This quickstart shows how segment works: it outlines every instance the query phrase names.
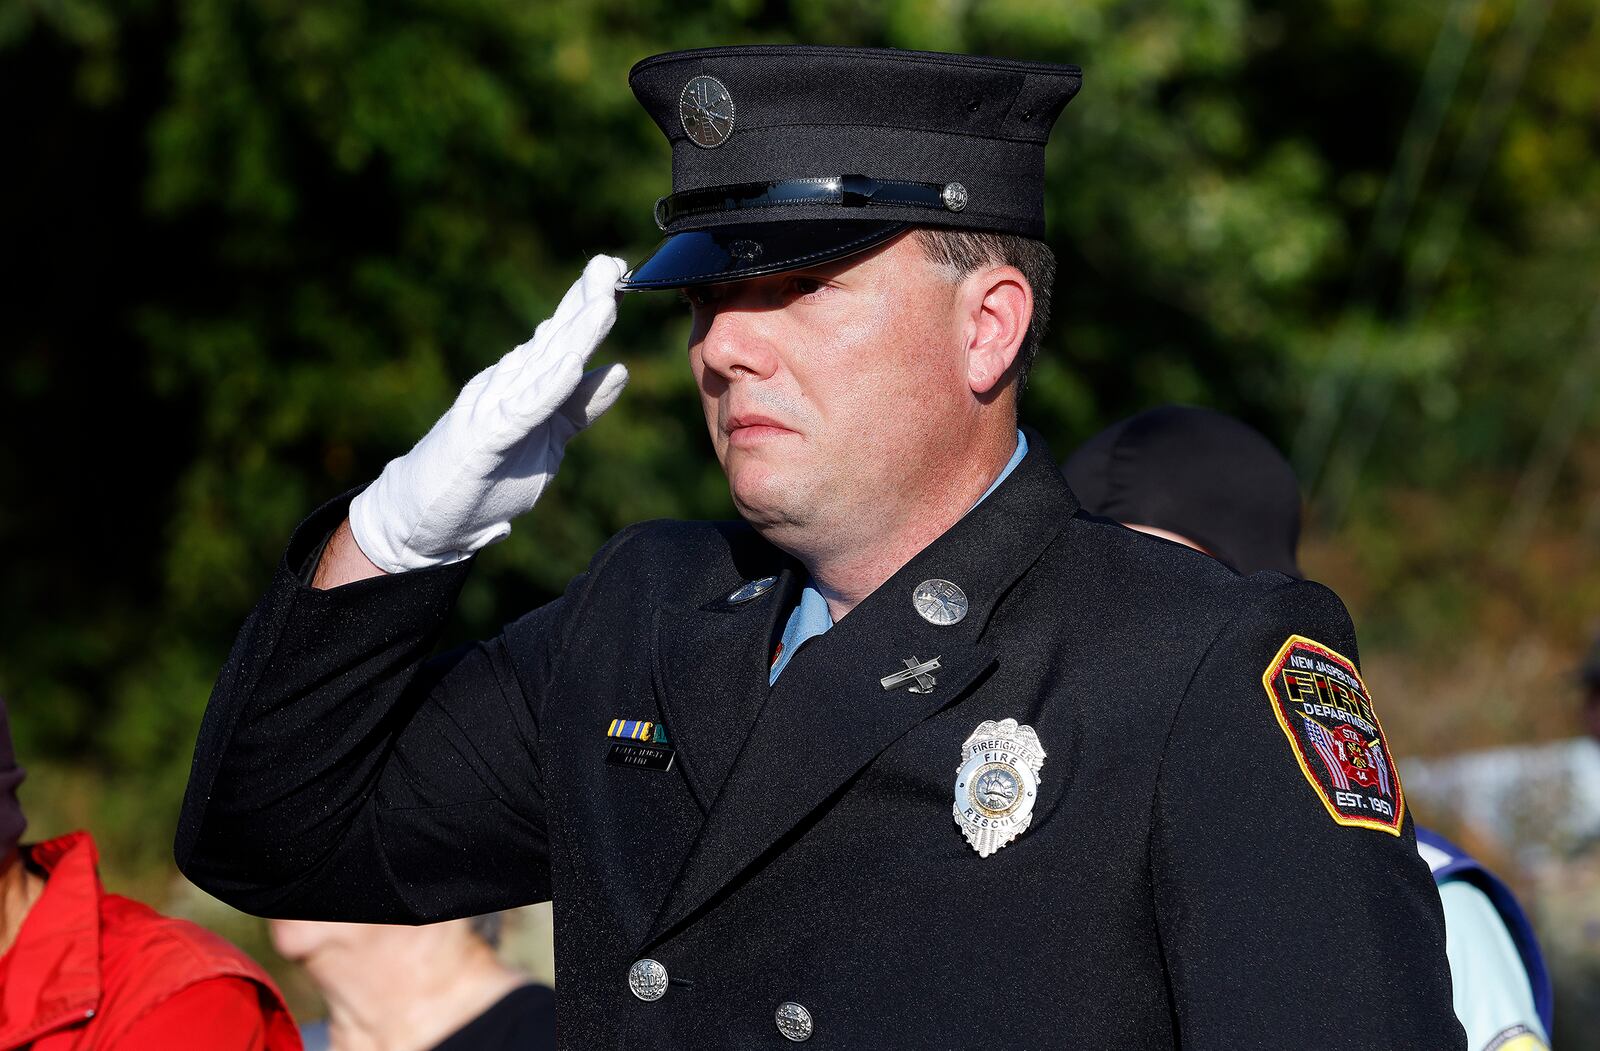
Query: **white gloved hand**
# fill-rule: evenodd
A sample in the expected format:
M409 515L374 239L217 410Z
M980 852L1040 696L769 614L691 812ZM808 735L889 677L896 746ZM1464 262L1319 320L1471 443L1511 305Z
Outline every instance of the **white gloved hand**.
M627 268L622 259L599 255L591 260L550 319L539 325L533 337L469 381L451 407L409 453L390 462L376 481L352 501L349 517L354 538L363 553L381 569L393 573L456 562L510 534L510 520L532 508L558 468L566 442L614 404L628 380L626 368L620 363L585 373L585 363L613 325L616 315L616 284Z

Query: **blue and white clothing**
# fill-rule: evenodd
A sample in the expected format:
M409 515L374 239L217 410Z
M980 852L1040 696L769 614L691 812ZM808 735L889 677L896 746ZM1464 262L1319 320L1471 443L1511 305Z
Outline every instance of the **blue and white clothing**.
M1468 1036L1468 1051L1544 1051L1548 1049L1553 1010L1552 988L1540 948L1528 919L1508 887L1466 852L1432 830L1416 828L1419 852L1432 870L1444 908L1448 959L1452 976L1454 1009Z

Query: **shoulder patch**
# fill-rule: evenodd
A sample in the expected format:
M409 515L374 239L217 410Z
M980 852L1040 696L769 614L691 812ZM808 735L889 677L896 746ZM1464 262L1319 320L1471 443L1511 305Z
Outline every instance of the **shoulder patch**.
M1404 816L1403 790L1369 694L1354 663L1332 649L1295 634L1287 639L1263 674L1262 681L1276 718L1304 775L1336 824L1375 829L1399 836Z

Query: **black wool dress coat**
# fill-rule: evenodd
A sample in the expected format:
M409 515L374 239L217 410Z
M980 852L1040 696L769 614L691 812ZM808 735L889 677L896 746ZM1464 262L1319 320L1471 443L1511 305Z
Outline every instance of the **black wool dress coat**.
M1083 514L1036 434L1024 461L990 496L828 631L799 647L777 684L767 686L774 645L804 582L803 570L742 523L647 522L616 535L560 597L477 645L433 656L468 563L313 590L301 576L347 508L341 499L305 522L223 668L203 721L177 839L179 866L197 884L240 909L267 916L422 923L554 899L559 1041L564 1048L778 1048L791 1046L774 1022L780 1004L804 1006L814 1049L1455 1049L1465 1044L1452 1012L1440 903L1403 811L1392 831L1337 823L1275 712L1262 677L1292 635L1355 657L1353 628L1338 598L1321 586L1265 573L1242 579L1206 557ZM962 745L981 722L1012 718L1034 729L1045 752L1030 828L988 858L969 847L951 812ZM669 770L608 763L617 718L658 724L674 754ZM912 590L932 577L957 583L971 603L964 620L938 627L917 614ZM671 976L662 998L646 1003L629 990L630 965L648 956ZM880 686L911 657L941 662L929 693ZM727 600L743 583L774 575L775 586L747 602Z

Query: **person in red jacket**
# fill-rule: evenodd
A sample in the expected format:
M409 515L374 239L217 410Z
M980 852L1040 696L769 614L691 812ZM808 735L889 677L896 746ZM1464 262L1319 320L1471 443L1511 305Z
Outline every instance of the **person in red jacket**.
M19 844L26 823L15 792L24 775L15 760L4 703L0 699L0 1051L301 1051L301 1040L280 993L263 970L229 942L187 921L166 917L137 902L105 892L98 878L96 845L86 831L31 845Z

